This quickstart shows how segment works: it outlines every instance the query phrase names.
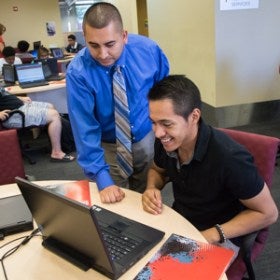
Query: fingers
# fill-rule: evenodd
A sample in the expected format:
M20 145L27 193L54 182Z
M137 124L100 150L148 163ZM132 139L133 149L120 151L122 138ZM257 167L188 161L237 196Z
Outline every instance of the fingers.
M143 209L148 212L155 215L160 214L162 211L162 200L160 191L156 189L149 189L145 191L142 196L142 201Z
M6 120L9 116L9 112L12 110L5 110L1 112L0 113L0 120L2 121Z
M102 203L113 203L120 202L125 196L125 194L123 190L119 187L114 185L115 186L111 186L107 187L101 191L100 192L100 198Z

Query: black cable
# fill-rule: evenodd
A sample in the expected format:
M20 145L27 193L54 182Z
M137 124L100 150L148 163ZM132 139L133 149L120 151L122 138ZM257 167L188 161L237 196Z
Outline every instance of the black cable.
M8 280L8 278L5 267L4 262L5 259L10 256L14 253L22 246L28 243L32 237L37 236L43 236L40 234L36 234L39 232L39 228L37 228L31 232L30 235L17 238L4 244L0 248L1 249L10 244L21 239L23 239L19 244L10 249L4 253L0 259L1 264L2 268L5 278L5 280Z

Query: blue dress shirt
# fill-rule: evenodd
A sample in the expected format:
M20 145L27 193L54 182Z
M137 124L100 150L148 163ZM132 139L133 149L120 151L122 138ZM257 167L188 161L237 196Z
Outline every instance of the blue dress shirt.
M66 77L68 109L78 154L78 162L83 169L87 177L96 182L100 191L110 185L115 185L109 173L109 167L105 160L101 142L115 143L115 138L114 100L112 88L112 78L114 65L107 67L100 65L90 54L88 48L84 48L77 54L68 67ZM155 42L143 36L130 34L121 55L116 64L121 66L125 78L129 108L130 108L130 120L133 142L135 143L143 139L151 129L151 123L149 117L147 94L152 86L163 78L169 74L169 64L165 55Z

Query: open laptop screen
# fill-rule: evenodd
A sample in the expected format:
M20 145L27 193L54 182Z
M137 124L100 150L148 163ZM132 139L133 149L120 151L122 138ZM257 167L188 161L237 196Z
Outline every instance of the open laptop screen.
M63 52L61 48L51 48L51 52L54 58L60 59L58 58L63 58L64 56Z
M45 80L45 79L43 71L42 64L38 63L33 63L35 64L27 64L15 65L16 69L19 83L23 83L36 81L40 81Z
M34 42L33 43L33 48L34 50L38 50L41 46L41 41L36 41Z
M2 69L3 77L4 81L10 83L15 83L16 79L15 70L14 66L9 64L4 64Z
M36 59L35 62L40 63L42 63L43 69L45 76L46 77L50 75L57 75L59 72L58 67L57 58L46 58L44 59ZM49 73L48 73L45 70L48 68ZM46 72L47 74L46 76Z

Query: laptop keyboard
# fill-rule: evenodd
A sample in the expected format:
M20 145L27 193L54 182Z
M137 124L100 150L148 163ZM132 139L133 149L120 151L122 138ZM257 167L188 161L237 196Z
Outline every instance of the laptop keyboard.
M26 88L35 87L48 85L48 82L39 82L37 83L33 82L35 83L21 84L20 85L21 88Z
M106 228L102 227L102 230L103 238L106 244L110 254L112 260L120 260L121 258L129 253L137 247L140 243L140 241L131 238L122 234L116 234L111 232Z
M65 79L65 76L59 75L53 75L46 78L48 81L59 81Z

